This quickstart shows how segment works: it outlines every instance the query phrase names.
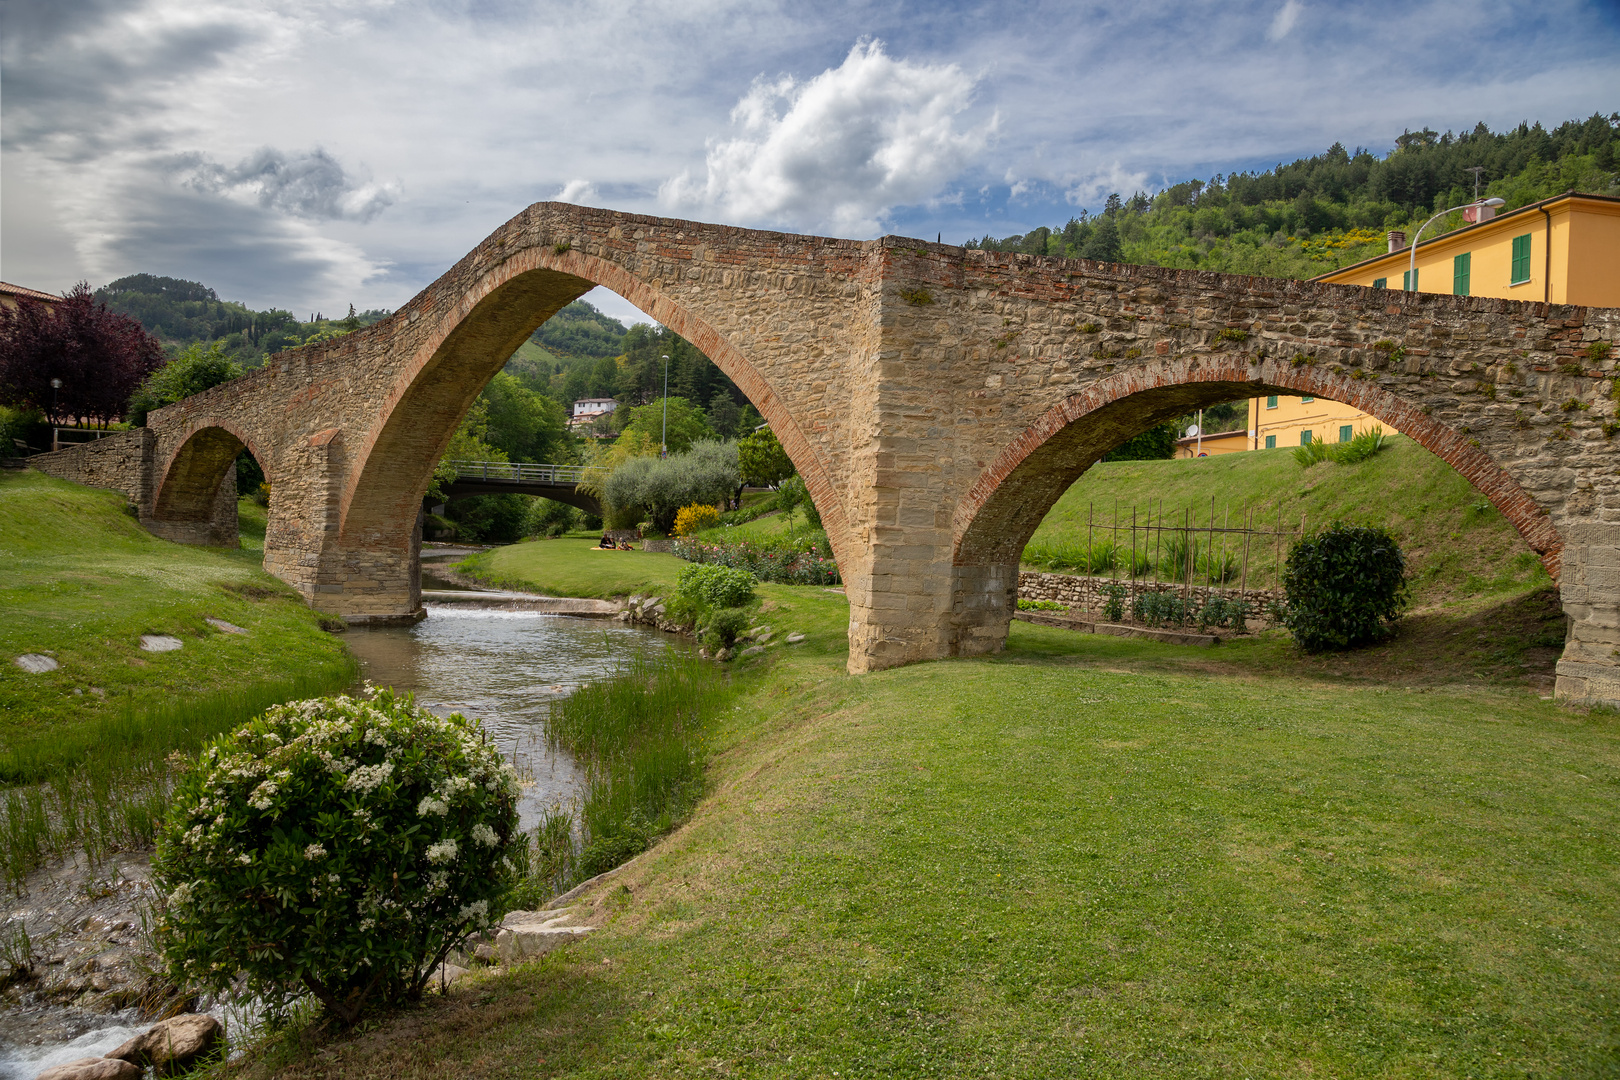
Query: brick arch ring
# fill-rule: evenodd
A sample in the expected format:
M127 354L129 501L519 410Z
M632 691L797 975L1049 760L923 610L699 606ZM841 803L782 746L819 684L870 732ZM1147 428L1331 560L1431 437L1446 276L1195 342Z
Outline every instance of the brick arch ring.
M1171 359L1104 378L1050 408L1008 445L982 472L954 511L953 562L959 566L1014 564L1042 519L1065 490L1108 450L1148 427L1200 407L1276 391L1328 399L1347 404L1388 423L1455 468L1506 516L1556 580L1563 542L1544 511L1526 491L1491 458L1454 429L1437 422L1409 402L1376 386L1374 382L1271 359L1253 363L1239 353L1228 358L1203 356Z
M844 507L824 464L783 401L748 358L708 322L616 263L571 248L532 243L511 254L467 289L405 366L380 411L388 418L362 443L349 451L365 464L352 472L339 500L339 536L346 542L378 542L409 528L435 465L474 398L535 328L566 304L598 285L611 289L696 346L739 387L769 423L820 510L837 562L846 567L854 556ZM446 381L444 369L460 351L482 352L482 361L462 365L466 370ZM481 244L499 246L508 233L520 236L523 214ZM415 434L424 418L439 427L426 453ZM391 320L411 317L412 303L378 327L383 333ZM408 457L402 476L399 458Z
M206 417L189 422L184 434L157 474L160 479L153 498L152 517L159 522L209 521L213 501L228 469L244 447L255 457L273 490L272 463L262 454L249 434L231 421Z

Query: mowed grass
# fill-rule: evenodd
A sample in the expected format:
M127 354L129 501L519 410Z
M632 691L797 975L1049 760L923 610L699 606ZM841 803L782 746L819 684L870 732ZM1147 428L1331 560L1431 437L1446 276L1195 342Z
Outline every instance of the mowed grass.
M1262 649L1204 651L1014 623L1008 651L995 657L925 664L853 678L843 674L846 603L826 589L765 587L770 623L810 637L730 667L742 696L714 735L710 793L687 823L641 860L587 895L597 933L513 974L479 977L360 1036L281 1041L232 1070L252 1075L347 1077L524 1076L570 1077L1219 1076L1613 1076L1620 1067L1620 729L1613 714L1571 712L1526 692L1453 682L1439 660L1412 692L1307 662L1292 669Z
M1293 530L1319 527L1337 519L1390 527L1408 556L1417 605L1442 606L1551 584L1542 566L1511 524L1460 473L1407 437L1390 437L1381 452L1354 466L1325 461L1307 469L1295 462L1290 450L1259 451L1188 460L1097 463L1056 502L1030 541L1029 554L1041 547L1086 547L1088 515L1098 526L1128 525L1132 506L1145 524L1150 505L1156 521L1161 505L1170 525L1208 525L1213 497L1216 526L1240 527L1252 511L1255 528ZM1274 587L1278 545L1256 540L1251 546L1249 583ZM1089 535L1100 543L1113 535L1097 528ZM1129 550L1130 532L1120 531L1117 541ZM1285 558L1289 541L1284 537L1279 552Z
M171 710L180 699L213 695L259 697L255 688L268 684L343 686L355 670L340 638L321 631L318 618L285 586L260 569L258 552L188 547L156 539L123 510L123 496L54 479L32 471L0 472L0 754L30 745L82 749L83 737L144 709ZM15 656L41 652L59 661L58 670L32 675L14 664ZM177 652L151 653L140 650L139 638L145 633L177 636L184 644ZM210 616L247 629L246 635L224 633L205 621Z
M455 568L496 586L534 591L553 596L604 598L673 590L680 568L686 564L668 553L595 549L599 538L562 537L553 539L538 539L481 552L457 564Z

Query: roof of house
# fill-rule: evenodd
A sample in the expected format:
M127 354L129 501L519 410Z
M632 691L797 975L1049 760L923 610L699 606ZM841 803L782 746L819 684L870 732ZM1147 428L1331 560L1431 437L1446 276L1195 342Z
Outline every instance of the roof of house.
M62 297L48 293L0 281L0 295L7 295L17 297L22 297L49 302L60 302Z
M1496 216L1487 221L1469 224L1457 229L1433 236L1420 243L1432 245L1473 230L1492 229L1499 224L1517 216L1530 213L1566 200L1578 199L1620 205L1620 197L1570 191L1516 209ZM1382 253L1356 263L1344 266L1309 279L1311 281L1320 281L1388 259L1396 255L1410 256L1409 245L1392 252Z

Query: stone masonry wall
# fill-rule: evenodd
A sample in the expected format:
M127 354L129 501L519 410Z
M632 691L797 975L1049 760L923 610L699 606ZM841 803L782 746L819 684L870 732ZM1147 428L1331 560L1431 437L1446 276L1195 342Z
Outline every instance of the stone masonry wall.
M1107 587L1116 584L1126 586L1126 612L1134 597L1147 592L1163 592L1189 595L1203 605L1212 596L1247 603L1251 626L1267 626L1273 623L1270 613L1283 598L1283 591L1275 589L1241 589L1215 586L1109 578L1025 571L1019 573L1018 600L1053 601L1064 604L1072 610L1101 616L1108 600Z

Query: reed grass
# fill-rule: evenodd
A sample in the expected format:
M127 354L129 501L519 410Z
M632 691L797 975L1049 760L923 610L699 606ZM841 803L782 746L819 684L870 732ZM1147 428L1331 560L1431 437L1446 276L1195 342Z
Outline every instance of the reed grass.
M584 687L551 705L546 737L552 748L572 754L586 776L578 814L580 848L570 863L561 847L574 844L572 824L553 814L536 835L539 860L559 888L565 877L589 877L638 853L675 824L695 804L703 789L704 735L708 722L730 703L734 690L712 665L691 654L668 651L654 658L636 656L612 677Z
M122 849L149 845L165 812L176 754L193 754L210 739L254 717L275 704L339 691L353 682L357 669L352 661L325 671L142 707L126 701L116 714L51 738L38 737L0 753L0 781L10 786L0 793L0 874L8 888L16 889L29 873L51 860L81 849L93 860Z

